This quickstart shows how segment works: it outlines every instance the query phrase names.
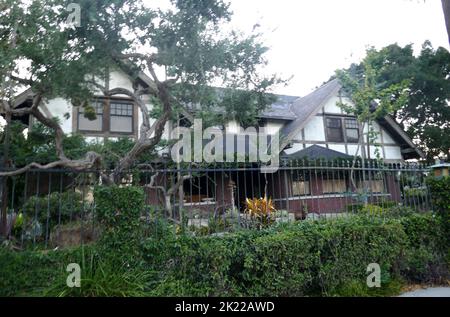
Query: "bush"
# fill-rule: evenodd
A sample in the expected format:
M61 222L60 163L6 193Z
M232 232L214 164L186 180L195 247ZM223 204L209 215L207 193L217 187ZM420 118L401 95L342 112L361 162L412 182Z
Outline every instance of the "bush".
M336 296L360 295L365 296L391 295L399 290L402 281L425 282L438 282L448 278L448 267L446 262L449 250L441 217L434 214L415 214L402 217L379 217L358 215L330 220L309 221L277 224L262 230L243 230L221 236L194 237L187 234L177 234L174 226L162 221L151 221L147 229L150 235L141 245L132 232L121 232L131 225L120 222L128 220L134 221L140 207L140 203L124 205L123 200L127 197L141 198L141 193L132 188L102 190L97 196L101 211L105 214L104 225L109 232L98 246L80 254L80 250L57 252L16 252L0 250L0 264L2 275L7 275L0 279L0 295L14 295L115 296L281 296L321 295ZM64 285L65 265L73 262L82 264L85 274L82 279L83 290L67 290ZM371 263L378 263L382 270L381 289L370 289L366 286L367 266ZM120 221L111 218L107 210L115 210ZM108 202L103 202L109 194L118 194ZM128 235L132 242L119 240ZM141 226L137 223L132 223L137 227L139 231Z
M434 177L430 176L432 177L427 178L426 182L430 189L432 200L433 207L441 216L444 222L445 234L447 237L447 243L450 244L450 176L442 177Z
M28 251L16 252L0 246L0 296L43 296L46 289L52 286L60 279L62 274L67 278L66 267L69 263L81 263L81 248L69 250L59 251ZM90 248L85 247L85 252L92 252Z
M369 205L363 206L361 208L358 212L362 214L371 215L378 215L378 216L382 215L385 211L386 210L382 207L377 205L367 204Z
M68 288L66 283L67 273L63 272L55 282L44 291L45 296L60 297L138 297L146 296L146 286L148 281L152 279L152 272L133 269L125 267L117 267L113 263L104 261L94 252L86 252L82 249L81 261L80 265L81 269L81 287Z
M94 191L94 196L96 207L96 215L98 220L102 227L102 234L100 238L98 246L103 257L107 257L111 261L116 259L119 261L118 265L126 264L127 265L136 264L140 257L138 246L143 236L143 227L140 218L144 208L144 194L143 189L139 187L97 186Z
M23 204L22 212L28 220L27 223L31 222L37 215L38 222L46 228L47 218L49 222L49 229L60 223L63 224L79 217L83 209L82 195L80 193L72 191L62 192L63 193L54 192L47 196L32 196Z
M449 246L447 242L447 238L441 216L429 214L425 215L413 214L408 217L399 218L404 231L408 237L408 246L405 250L404 259L401 266L402 274L407 280L415 282L441 282L447 275L448 264L446 260L446 255L449 250Z
M439 219L430 214L383 219L378 217L354 216L335 220L305 221L293 224L280 224L265 230L239 232L220 237L195 237L170 235L165 241L150 239L144 245L147 262L152 266L164 271L160 285L154 290L153 295L164 296L272 296L331 295L344 294L350 285L358 285L362 294L373 295L389 293L398 288L398 284L400 280L421 281L426 282L447 276L445 257L448 251L448 246L443 241L445 237L439 229L440 224ZM374 291L365 286L367 276L366 269L369 263L379 263L382 269L382 290Z
M275 216L276 210L271 199L265 198L253 198L251 199L247 198L245 204L245 216L246 216L243 220L245 226L249 228L254 228L258 229L265 228L271 225L275 222Z
M430 189L432 198L433 205L436 209L438 211L443 214L448 215L450 212L450 175L445 177L431 177L427 178L426 182Z

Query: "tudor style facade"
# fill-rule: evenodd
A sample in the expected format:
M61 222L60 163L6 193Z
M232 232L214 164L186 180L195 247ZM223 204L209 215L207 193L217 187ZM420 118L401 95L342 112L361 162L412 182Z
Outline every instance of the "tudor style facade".
M228 175L223 172L217 172L185 182L185 202L183 207L192 210L224 210L231 207L241 209L246 197L261 197L266 189L275 202L278 209L285 209L299 217L304 209L315 212L342 211L351 201L347 192L356 192L358 188L366 185L362 179L355 186L350 183L348 174L317 174L302 168L301 173L282 169L265 180L260 172L249 172L241 171ZM308 159L313 160L320 158L330 159L341 158L351 160L358 150L358 138L369 130L367 125L360 131L355 117L342 111L338 104L342 103L351 104L351 100L343 95L341 86L337 80L332 80L304 97L288 96L278 96L278 100L268 107L259 117L260 127L265 127L269 134L279 133L281 156L284 160ZM85 117L83 109L72 106L69 101L59 98L45 101L41 106L44 113L49 117L57 117L65 133L79 133L89 138L98 139L123 137L138 138L142 118L137 106L125 96L116 96L112 98L105 98L99 93L93 99L92 105L96 113L95 121ZM376 146L366 144L359 151L365 151L366 158L375 158L377 151L386 163L396 163L411 159L420 159L423 155L392 118L386 117L373 123L372 129L377 132ZM393 175L381 179L369 178L372 197L384 197L393 201L399 201L399 188ZM141 73L137 79L131 79L125 71L119 69L110 73L102 83L110 88L123 87L130 89L137 86L145 87L148 77ZM16 98L16 107L28 107L33 96L32 91L27 90ZM237 136L241 134L237 123L232 121L224 125L227 135ZM148 190L147 204L161 204L161 198L156 190ZM168 139L174 123L167 122L163 138ZM151 104L147 96L142 97L150 110ZM33 118L21 118L22 121L33 124ZM199 188L195 193L191 188ZM160 180L162 184L168 180Z
M343 95L339 82L335 79L317 89L305 97L287 96L278 96L278 100L260 115L260 126L264 126L269 134L279 133L280 137L281 150L286 154L290 155L314 145L320 146L351 156L355 155L358 148L358 140L361 133L367 133L369 128L366 123L363 131L359 131L355 117L345 113L337 104L342 103L351 104L351 100ZM105 98L99 91L92 101L92 105L96 115L94 120L90 120L86 117L82 108L72 106L70 101L58 98L45 101L41 106L44 113L49 117L57 117L65 133L79 133L90 138L113 138L124 137L137 138L139 134L139 127L142 122L141 113L133 101L125 96L118 95L111 98ZM373 123L371 128L377 133L376 144L366 145L359 150L358 154L364 151L366 158L376 158L376 150L386 162L400 162L404 160L422 158L423 154L418 150L411 140L392 118L386 117ZM145 86L148 78L143 72L134 81L124 70L118 69L109 73L105 80L100 80L100 84L110 88L122 87L131 90L137 86ZM17 97L16 107L27 107L33 95L31 91L27 90ZM225 125L226 133L230 135L238 134L240 128L232 121ZM174 124L170 121L166 126L163 138L168 139ZM30 118L23 121L33 124L34 119ZM151 102L147 101L147 107L151 109ZM143 96L144 100L149 100L148 96Z

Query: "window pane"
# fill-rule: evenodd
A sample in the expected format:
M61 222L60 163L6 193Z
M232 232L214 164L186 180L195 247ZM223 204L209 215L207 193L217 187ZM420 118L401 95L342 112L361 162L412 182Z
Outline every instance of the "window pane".
M350 142L358 142L359 140L359 134L358 129L346 129L347 141Z
M96 119L94 120L90 120L84 117L84 116L81 112L78 117L78 126L79 130L86 131L102 131L103 127L103 115L99 114L96 115Z
M132 114L133 105L132 104L122 103L111 103L111 115L116 115L131 116Z
M370 191L368 192L377 193L383 193L384 191L384 184L383 180L373 180L369 181L368 180L364 181L358 181L357 186L359 190L364 190L362 189L366 188Z
M323 180L322 186L324 195L325 194L336 193L345 193L347 190L346 181L341 179L332 179L330 180Z
M103 103L98 101L93 101L91 105L94 109L96 114L103 114ZM80 106L78 109L79 113L84 113L85 108Z
M330 128L341 128L341 119L339 118L327 118L327 127Z
M124 116L111 116L111 120L110 122L111 128L111 132L115 132L132 133L133 131L132 121L132 117Z
M358 129L358 124L356 119L345 119L345 127L347 128Z
M310 195L310 188L309 181L294 181L293 184L293 196L299 196Z
M327 131L327 137L328 141L335 142L343 142L343 138L342 129L328 128Z

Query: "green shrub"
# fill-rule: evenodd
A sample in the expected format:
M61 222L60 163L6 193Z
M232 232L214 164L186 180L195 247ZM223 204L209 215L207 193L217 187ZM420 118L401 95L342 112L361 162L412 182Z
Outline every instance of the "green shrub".
M386 209L380 206L376 205L368 204L369 205L362 206L362 207L358 212L362 214L369 215L376 215L380 216L384 214L386 210Z
M445 233L447 237L447 243L450 244L450 176L442 177L433 177L431 176L427 178L426 182L430 189L432 199L432 203L433 207L441 216L443 220L444 224Z
M222 236L195 237L187 234L176 234L174 226L162 221L151 221L146 228L150 235L141 245L134 240L132 244L119 240L127 235L107 226L112 222L119 231L130 227L114 220L107 213L104 224L106 229L111 230L106 237L112 240L103 241L93 249L87 249L86 256L80 256L80 249L64 252L16 252L0 250L0 267L7 276L0 279L1 295L16 295L113 296L297 296L305 295L352 296L371 296L392 295L399 291L404 280L418 282L438 282L448 278L448 259L449 250L441 217L430 213L395 217L381 217L358 215L336 219L277 224L264 230L241 230ZM121 192L122 197L114 196L103 211L115 210L119 219L125 210L130 210L130 215L123 218L132 221L139 212L140 204L121 204L125 197L141 198L141 194L132 188L101 191L99 198L101 203L107 193ZM82 277L83 290L67 290L64 285L65 266L71 262L82 263L85 273ZM371 263L378 263L382 269L380 289L370 289L366 286L367 266ZM135 224L139 231L142 226ZM128 205L136 208L128 209Z
M80 264L81 274L80 287L69 288L66 283L67 273L62 271L58 280L54 281L53 284L44 291L44 296L61 297L142 297L147 295L146 288L148 281L153 279L153 272L124 267L118 267L113 263L102 260L96 253L87 254L82 251L82 260Z
M445 258L448 248L443 242L444 237L439 229L439 219L430 213L399 218L389 217L384 219L380 217L354 216L335 220L307 221L291 224L283 224L261 231L246 231L229 234L223 237L196 237L171 235L165 241L150 239L146 241L144 250L146 262L164 272L161 282L152 294L160 296L269 296L330 295L344 294L349 285L358 285L362 294L377 296L381 294L387 294L398 288L400 280L428 281L447 276ZM382 269L382 290L372 291L365 285L367 274L366 269L369 263L379 263Z
M439 212L448 214L450 211L450 175L445 177L431 177L427 178L427 184L430 188L433 204L433 205Z
M144 210L144 194L143 189L139 187L97 186L94 191L94 196L96 207L96 215L99 222L102 227L102 234L100 238L98 246L103 257L108 257L108 260L117 259L121 264L134 265L139 261L140 255L138 246L143 236L143 226L140 217Z
M449 247L442 219L440 216L431 214L420 215L418 214L414 214L399 219L404 231L408 237L408 246L405 251L401 265L402 275L408 280L416 282L442 282L448 274L448 264L446 260L446 255L449 251Z
M49 224L49 229L60 223L63 224L68 222L81 216L83 209L82 195L80 193L72 191L62 192L63 193L54 192L46 196L31 196L24 204L22 210L22 214L26 216L26 222L29 223L37 216L37 220L42 226L46 227L47 219Z
M43 296L46 289L50 287L60 279L63 273L66 278L68 274L64 271L69 263L81 263L82 257L81 248L61 251L26 251L16 252L0 246L0 296ZM91 248L85 247L85 252L92 252Z
M381 281L381 288L371 288L367 287L366 283L360 280L355 280L349 281L344 284L339 286L333 290L330 294L331 296L348 297L369 297L394 296L400 294L405 284L403 280L399 279L396 279L386 282Z

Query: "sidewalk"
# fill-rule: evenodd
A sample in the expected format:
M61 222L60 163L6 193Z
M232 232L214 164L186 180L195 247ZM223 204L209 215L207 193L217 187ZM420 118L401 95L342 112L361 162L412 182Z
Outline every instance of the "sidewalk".
M450 297L450 287L433 287L435 288L421 289L405 293L399 296L400 297Z

